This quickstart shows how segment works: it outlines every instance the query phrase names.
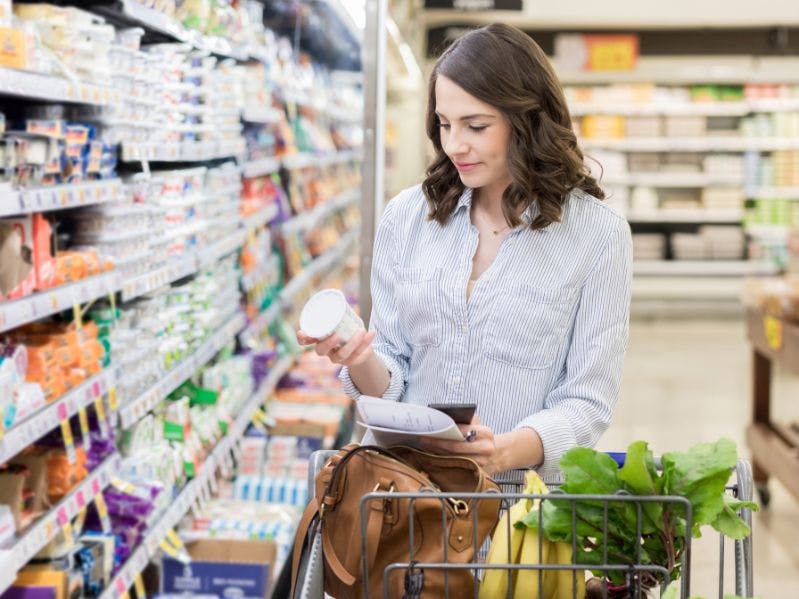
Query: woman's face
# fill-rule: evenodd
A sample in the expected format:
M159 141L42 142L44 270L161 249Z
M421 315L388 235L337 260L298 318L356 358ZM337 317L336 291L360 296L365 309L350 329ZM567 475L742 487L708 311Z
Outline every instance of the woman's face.
M472 96L450 79L438 75L435 86L436 112L439 118L441 143L445 152L457 169L464 185L473 188L484 188L490 194L501 194L512 181L507 162L508 143L511 131L507 119L495 108Z

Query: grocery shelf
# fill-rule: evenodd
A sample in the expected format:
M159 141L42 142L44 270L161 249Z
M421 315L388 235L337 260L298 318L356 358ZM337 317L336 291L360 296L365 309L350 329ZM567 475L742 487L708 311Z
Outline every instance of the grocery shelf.
M355 188L344 192L320 204L310 211L299 214L281 224L281 229L284 234L312 230L321 222L335 212L345 208L357 202L360 197L360 188Z
M174 257L166 265L128 280L121 287L121 293L122 301L128 301L157 289L177 280L194 274L217 261L223 256L234 251L243 245L247 231L242 229L238 229L228 237L217 241L206 248L193 251L187 251L183 255Z
M111 271L69 284L38 292L22 298L13 300L0 301L0 332L6 331L70 308L76 305L91 301L113 293L120 289L122 285L122 273Z
M745 231L749 236L761 239L783 240L783 241L787 240L790 228L790 225L774 225L752 224L746 224L744 228Z
M116 201L120 200L122 195L122 184L120 179L115 178L107 180L97 181L13 190L0 191L0 217L14 215L66 209Z
M170 393L213 358L219 350L236 337L244 325L244 315L239 312L213 333L189 356L168 372L162 379L136 398L129 401L119 400L123 403L118 410L120 425L124 428L128 428L134 424L157 405Z
M337 263L343 260L360 233L360 227L355 227L344 235L338 243L324 254L316 259L300 273L290 280L267 309L256 317L239 335L239 339L242 345L247 345L261 334L280 314L284 307L293 305L295 296L305 288L315 278L325 272L333 269Z
M279 381L290 369L293 364L293 358L284 358L276 364L260 387L251 397L240 411L235 421L229 428L228 433L217 445L203 463L196 477L185 485L166 511L157 521L140 545L113 578L99 599L114 599L123 595L133 584L135 577L143 571L150 559L157 557L160 542L165 538L167 531L176 527L182 518L200 496L203 489L208 486L218 467L223 463L226 456L238 442L255 412L274 389Z
M246 108L242 111L241 120L245 122L259 124L271 124L278 123L283 117L283 112L279 109L267 107L244 107Z
M639 57L636 68L628 71L577 71L564 65L554 64L559 79L563 85L579 84L642 83L683 85L698 84L735 84L764 83L768 84L787 83L799 83L799 74L795 67L796 63L794 57L732 57L724 59L717 56L699 57Z
M277 203L272 203L256 213L243 218L243 224L246 231L250 231L269 223L277 217L279 210Z
M747 102L706 102L658 104L633 103L629 104L621 103L617 104L585 103L574 104L569 107L569 111L572 116L599 115L645 116L743 116L753 111Z
M123 142L121 160L125 162L136 161L173 162L196 162L235 157L243 155L245 151L245 143L243 139L220 141L213 140L199 141L169 142L165 143L151 142L139 142L131 143Z
M246 162L242 166L242 173L245 178L253 178L271 174L277 172L281 166L280 159L273 157L269 157Z
M600 184L631 186L644 186L668 188L699 188L711 186L743 186L743 175L722 173L684 172L650 172L648 173L630 173L618 174L608 173L601 178Z
M270 305L267 309L262 312L254 319L250 323L239 335L239 339L242 345L247 346L249 342L256 338L265 330L280 316L283 306L280 298L278 296Z
M356 160L360 160L360 154L352 150L343 150L343 151L320 153L301 153L284 156L281 162L285 168L290 170L295 169L300 169L314 166L319 167L348 162Z
M706 137L631 137L615 139L596 139L582 138L580 142L581 146L586 149L596 148L619 151L656 152L666 152L670 151L681 152L730 151L728 152L799 150L799 138L757 137L730 136L726 137L704 136Z
M120 456L116 452L108 457L62 500L12 543L8 545L0 555L0 570L13 574L7 584L0 583L0 595L13 583L16 573L24 566L62 530L66 524L70 522L108 485L119 468Z
M234 233L222 239L216 241L206 248L196 250L198 270L205 268L213 264L226 255L231 253L243 245L248 231L244 229L239 229Z
M742 116L752 113L760 113L794 111L799 111L799 98L786 98L784 99L763 99L740 101L714 101L680 102L658 104L652 103L623 103L611 104L582 102L571 105L569 109L572 116L597 115L650 116Z
M755 199L799 199L799 186L756 186L746 188L747 197Z
M773 275L779 273L779 267L771 262L748 260L733 261L721 260L661 260L659 261L634 261L633 266L634 276L695 276L699 277L726 276L746 276Z
M3 463L20 452L28 446L59 426L61 422L77 414L80 409L87 407L97 399L105 395L115 384L114 370L107 368L98 374L91 377L59 398L10 428L0 441L0 463Z
M74 83L61 77L18 70L4 67L0 67L0 95L30 98L55 102L75 103L95 105L113 105L121 102L121 92L109 86L102 86L85 83Z
M326 271L331 270L335 264L346 258L347 253L358 238L360 231L360 227L355 227L344 235L335 246L317 258L301 272L293 278L283 289L280 294L280 301L285 305L293 305L295 297L316 278Z
M627 220L631 223L695 223L718 224L740 224L743 218L743 210L716 210L700 209L684 210L670 209L650 212L636 212L627 214Z

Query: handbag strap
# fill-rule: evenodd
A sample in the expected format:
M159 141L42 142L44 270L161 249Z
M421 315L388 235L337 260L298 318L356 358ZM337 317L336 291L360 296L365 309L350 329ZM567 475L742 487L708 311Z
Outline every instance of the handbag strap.
M291 586L291 591L289 597L294 599L297 588L299 569L303 550L307 541L312 544L314 539L319 521L317 517L319 508L316 499L312 497L301 518L298 524L293 551ZM311 534L309 536L309 530L311 530Z

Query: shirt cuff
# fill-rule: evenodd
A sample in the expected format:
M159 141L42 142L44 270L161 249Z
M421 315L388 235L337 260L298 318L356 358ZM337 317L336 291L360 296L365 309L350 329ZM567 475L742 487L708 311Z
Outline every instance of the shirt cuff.
M389 356L378 351L374 351L375 355L381 360L389 371L390 377L389 386L380 398L391 401L399 401L404 393L405 384L402 367L397 360ZM339 378L343 385L344 391L352 398L356 401L363 395L351 379L348 367L343 367L339 375Z
M544 460L536 469L544 481L548 483L554 483L562 480L562 473L559 466L559 462L564 453L577 445L577 442L571 424L567 418L553 409L546 409L530 416L519 423L515 428L530 428L536 431L542 442L544 454Z

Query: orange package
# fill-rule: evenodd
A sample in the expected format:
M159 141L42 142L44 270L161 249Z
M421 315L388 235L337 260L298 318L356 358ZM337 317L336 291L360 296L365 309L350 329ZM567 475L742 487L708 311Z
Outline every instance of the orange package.
M76 462L70 465L66 450L54 450L50 455L47 465L48 495L51 502L58 501L71 491L74 487L87 477L88 473L86 466L87 460L83 447L75 447Z

